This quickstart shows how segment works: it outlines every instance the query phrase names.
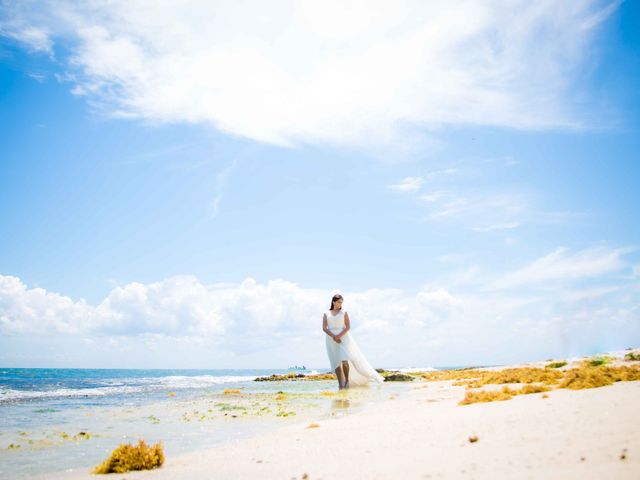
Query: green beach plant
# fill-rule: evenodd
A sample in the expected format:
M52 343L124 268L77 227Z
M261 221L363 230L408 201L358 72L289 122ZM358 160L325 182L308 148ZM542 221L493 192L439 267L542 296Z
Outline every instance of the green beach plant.
M610 362L612 358L605 356L596 356L586 361L586 363L591 366L599 366L604 365Z
M565 361L559 361L557 362L553 362L546 365L545 368L559 368L563 367L567 365L567 362Z
M630 353L626 353L624 359L627 361L640 361L640 352L628 352Z

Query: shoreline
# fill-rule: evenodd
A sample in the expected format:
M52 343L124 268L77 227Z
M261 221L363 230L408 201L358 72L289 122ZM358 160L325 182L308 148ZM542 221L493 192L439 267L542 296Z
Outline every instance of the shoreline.
M281 479L424 478L534 478L557 479L575 478L598 479L603 477L636 479L640 477L640 423L637 416L637 406L640 402L640 381L622 381L606 386L577 390L563 388L513 397L509 400L460 405L466 387L451 380L417 380L401 384L382 384L380 392L387 398L372 402L359 410L330 418L309 417L248 438L227 440L212 447L168 457L161 469L113 474L107 478L163 480L185 478ZM105 478L76 470L72 472L55 472L35 478L71 479ZM359 388L335 394L335 400L349 402ZM532 367L534 363L499 367L501 368ZM314 422L318 427L307 428Z

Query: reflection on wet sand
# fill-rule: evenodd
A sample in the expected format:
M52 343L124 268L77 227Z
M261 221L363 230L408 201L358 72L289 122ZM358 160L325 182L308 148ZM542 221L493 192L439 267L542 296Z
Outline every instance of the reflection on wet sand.
M333 399L332 404L332 409L342 409L351 407L350 400L346 398L336 398L338 399Z

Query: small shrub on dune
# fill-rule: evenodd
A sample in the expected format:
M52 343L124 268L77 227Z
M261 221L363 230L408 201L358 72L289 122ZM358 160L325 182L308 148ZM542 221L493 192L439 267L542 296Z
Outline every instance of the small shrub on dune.
M123 473L135 470L147 470L159 467L164 463L164 454L161 442L149 447L144 440L140 439L137 446L129 444L122 444L113 451L110 457L101 464L93 469L92 473L100 474L115 473Z
M557 362L553 362L546 365L545 368L560 368L567 365L567 362L565 361L561 361Z
M624 359L627 361L640 361L640 352L628 352L630 353L626 353Z
M604 365L610 362L612 358L604 356L602 357L594 357L584 362L584 366L599 366Z

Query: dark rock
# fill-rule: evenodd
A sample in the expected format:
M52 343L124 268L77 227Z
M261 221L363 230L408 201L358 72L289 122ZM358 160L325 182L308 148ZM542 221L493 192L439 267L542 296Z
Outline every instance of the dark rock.
M397 372L398 373L392 373L385 375L383 375L385 379L385 381L412 381L416 378L413 376Z

